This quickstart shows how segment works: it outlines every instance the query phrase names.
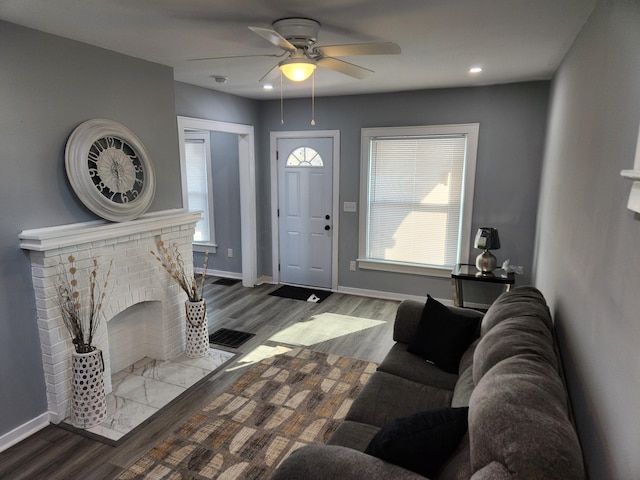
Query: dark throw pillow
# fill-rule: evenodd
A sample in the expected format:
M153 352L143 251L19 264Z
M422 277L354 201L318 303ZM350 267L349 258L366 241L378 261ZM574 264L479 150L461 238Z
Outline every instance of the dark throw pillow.
M468 407L460 408L442 408L421 412L394 420L384 425L371 441L364 452L429 478L434 478L443 464L454 452L468 429Z
M479 321L479 317L471 317L458 314L428 295L427 301L423 310L422 316L415 335L406 350L433 363L444 371L457 374L460 360L465 351L474 339L477 332Z

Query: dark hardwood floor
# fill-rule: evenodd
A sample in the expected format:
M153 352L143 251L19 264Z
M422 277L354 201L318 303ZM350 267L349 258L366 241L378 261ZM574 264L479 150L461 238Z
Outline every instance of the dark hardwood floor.
M278 346L268 339L285 328L324 312L386 321L381 325L309 346L314 350L373 361L380 362L392 344L393 322L398 302L334 293L321 303L316 304L267 295L277 286L267 284L252 288L245 288L238 284L231 286L213 284L211 278L205 286L210 332L223 328L247 331L256 335L236 350L239 354L224 368L192 388L145 426L115 447L73 433L53 425L49 426L0 454L0 479L33 479L52 480L63 479L86 480L114 478L188 418L208 403L245 372L242 368L230 371L245 355L260 345Z

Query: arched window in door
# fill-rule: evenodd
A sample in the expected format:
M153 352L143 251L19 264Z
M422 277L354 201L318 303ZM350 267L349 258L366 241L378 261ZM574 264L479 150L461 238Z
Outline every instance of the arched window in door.
M322 158L317 151L310 147L302 146L297 148L288 156L286 164L287 167L320 167L324 166Z

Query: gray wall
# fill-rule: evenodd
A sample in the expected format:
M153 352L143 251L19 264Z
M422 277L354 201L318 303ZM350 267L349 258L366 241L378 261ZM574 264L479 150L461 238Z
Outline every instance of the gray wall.
M108 118L119 122L130 128L141 140L149 151L157 172L157 192L150 211L181 207L180 175L175 113L173 71L169 68L0 21L0 276L2 283L0 290L0 418L0 436L44 413L46 409L44 380L28 254L20 249L18 235L22 230L92 220L98 218L79 202L66 179L64 171L64 148L68 136L79 123L92 118Z
M214 217L218 249L217 253L209 253L208 269L240 274L242 270L240 216L239 165L237 135L212 131L211 144L213 169ZM178 115L188 117L254 126L258 123L258 102L175 81L175 108ZM194 254L194 267L201 268L204 261L204 253L197 250ZM233 249L233 257L228 257L227 253L229 248Z
M316 98L316 127L310 126L311 112L310 99L284 100L284 125L280 124L280 101L262 102L259 135L261 139L259 183L265 195L261 197L258 214L264 232L269 232L269 132L280 130L341 130L340 187L340 206L346 201L359 201L360 149L360 131L362 127L428 125L480 122L480 127L474 202L472 237L479 226L493 226L499 229L502 248L495 253L500 263L508 257L513 265L523 265L525 274L516 281L520 284L529 283L532 270L539 183L545 136L549 82L531 82L509 85L325 98ZM340 213L339 286L425 296L427 292L438 298L452 298L449 278L433 278L363 270L349 272L349 261L358 258L358 213ZM259 238L261 269L268 275L271 271L271 246L270 235ZM466 300L487 303L486 292L465 290ZM474 259L480 251L472 249L470 258Z
M633 168L640 113L640 3L635 0L601 0L553 80L552 101L540 199L535 283L547 297L557 326L580 436L590 477L594 479L640 479L640 457L637 450L640 437L640 416L637 408L640 397L640 217L626 208L631 182L619 176L620 170Z
M214 218L216 237L216 242L218 246L217 253L209 255L208 268L214 270L242 274L241 235L240 217L239 162L238 136L234 134L217 132L211 132L211 156L213 176ZM233 257L228 257L228 249L233 249Z

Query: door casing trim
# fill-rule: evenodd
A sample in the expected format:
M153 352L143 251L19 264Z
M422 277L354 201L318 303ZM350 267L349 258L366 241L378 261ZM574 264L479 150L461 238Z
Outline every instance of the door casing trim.
M257 283L257 218L256 205L255 142L254 127L250 125L237 124L189 117L177 116L178 136L181 161L181 171L182 179L186 178L185 164L184 160L185 156L184 135L185 129L192 129L236 134L238 138L240 190L242 273L242 282L244 287L254 287ZM186 190L183 186L183 209L186 204Z
M274 284L280 283L280 274L278 267L280 262L279 249L279 243L278 194L279 190L278 179L277 146L279 139L313 138L333 138L333 144L332 211L333 224L331 271L331 291L337 291L338 283L338 272L339 216L340 210L339 206L340 152L340 130L315 130L313 131L270 131L270 168L271 190L271 220L272 242L272 276Z

